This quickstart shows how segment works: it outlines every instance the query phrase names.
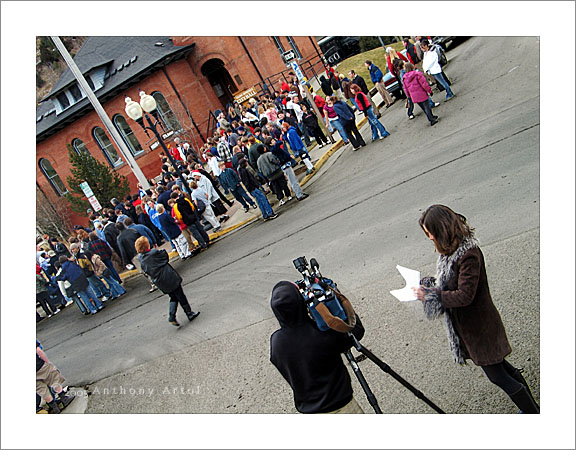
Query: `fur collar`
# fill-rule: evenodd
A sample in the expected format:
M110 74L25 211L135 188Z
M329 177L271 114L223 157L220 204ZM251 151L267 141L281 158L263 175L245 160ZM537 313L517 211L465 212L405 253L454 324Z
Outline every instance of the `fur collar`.
M460 364L466 364L466 357L461 345L459 336L454 328L452 323L450 310L445 308L442 304L440 298L439 290L444 289L447 283L453 275L453 268L455 263L460 260L465 253L474 248L478 247L478 242L474 237L469 237L464 239L460 246L450 255L440 255L437 262L437 272L434 287L422 287L425 291L424 313L428 319L432 320L443 316L451 352L455 361Z

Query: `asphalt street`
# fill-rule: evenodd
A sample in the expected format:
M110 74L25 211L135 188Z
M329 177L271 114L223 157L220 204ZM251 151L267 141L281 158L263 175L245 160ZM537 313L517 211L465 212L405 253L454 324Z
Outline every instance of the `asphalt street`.
M306 187L310 197L302 202L292 202L279 209L280 215L274 222L257 222L235 232L191 260L173 264L184 278L183 288L194 310L202 311L198 319L177 329L167 323L168 297L157 292L148 294L148 285L140 276L125 282L129 294L94 317L83 317L74 307L38 325L38 336L48 356L61 370L71 386L86 386L90 394L87 413L294 413L291 390L269 361L269 336L278 326L269 306L270 292L277 281L299 279L291 261L298 256L317 259L325 276L334 279L351 300L367 329L363 344L449 413L516 413L515 405L472 364L461 368L452 362L442 322L425 320L418 302L399 303L388 291L402 287L402 279L395 267L397 263L433 276L437 254L417 224L421 212L432 203L443 203L464 214L475 229L486 259L491 292L505 324L513 350L509 362L525 369L525 376L538 400L540 393L540 333L539 258L540 219L539 150L540 128L539 93L539 41L533 37L508 37L508 47L502 47L500 38L473 37L447 53L450 62L445 71L452 81L456 98L444 104L444 93L434 92L440 122L432 128L417 106L415 120L408 121L403 100L383 112L382 121L392 136L371 144L369 127L361 129L368 146L354 153L349 145L342 148ZM434 413L431 409L367 359L359 364L385 413ZM356 398L367 413L372 411L358 383L353 379Z

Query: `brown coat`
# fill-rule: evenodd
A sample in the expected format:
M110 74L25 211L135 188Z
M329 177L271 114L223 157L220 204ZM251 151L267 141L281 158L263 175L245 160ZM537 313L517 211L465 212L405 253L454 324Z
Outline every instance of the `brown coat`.
M94 272L98 277L102 277L104 272L105 271L107 267L98 254L94 254L92 257L92 263L94 268Z
M492 301L488 283L483 254L477 246L470 249L452 265L451 275L439 292L442 305L449 310L453 325L460 339L464 351L475 364L481 366L499 363L509 354L511 350L500 315Z

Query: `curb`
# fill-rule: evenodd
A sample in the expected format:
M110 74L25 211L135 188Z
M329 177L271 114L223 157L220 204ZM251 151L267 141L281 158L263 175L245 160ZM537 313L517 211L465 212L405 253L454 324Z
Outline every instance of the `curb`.
M241 227L257 220L258 220L258 217L253 217L251 218L232 226L214 233L209 234L210 239L216 239L224 236ZM139 273L136 269L132 269L134 270L124 272L119 274L121 279L124 280L131 278L139 274ZM170 260L178 256L178 254L175 250L168 253ZM193 242L197 244L197 240Z
M321 156L314 166L314 172L311 173L305 176L300 183L303 187L311 178L315 176L317 172L335 152L345 145L342 139L340 139L327 151ZM366 116L356 125L358 129L365 125L368 120Z

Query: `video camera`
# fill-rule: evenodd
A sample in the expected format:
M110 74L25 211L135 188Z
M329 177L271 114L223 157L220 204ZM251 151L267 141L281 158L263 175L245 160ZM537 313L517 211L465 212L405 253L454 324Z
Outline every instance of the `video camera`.
M331 329L342 332L348 332L354 327L355 321L355 313L350 303L343 295L338 292L336 284L331 279L323 277L319 270L319 265L313 257L310 261L310 267L309 269L307 259L303 256L293 260L294 267L302 274L303 279L296 281L307 307L311 317L322 332Z

